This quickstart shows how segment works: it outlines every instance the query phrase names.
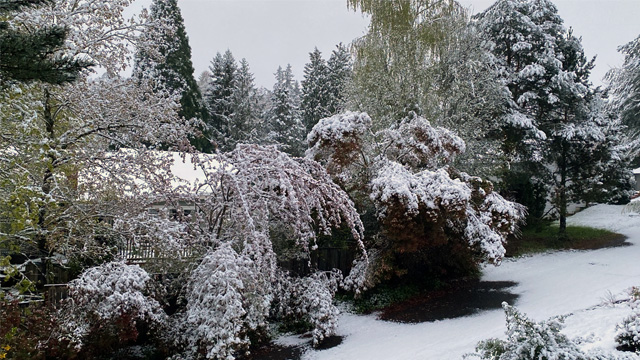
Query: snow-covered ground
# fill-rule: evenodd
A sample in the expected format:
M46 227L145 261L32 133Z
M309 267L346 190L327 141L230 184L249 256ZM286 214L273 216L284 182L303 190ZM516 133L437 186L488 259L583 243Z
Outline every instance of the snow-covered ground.
M566 251L541 254L504 262L500 267L487 267L484 272L483 281L514 281L519 284L509 290L520 295L515 305L535 321L544 320L555 315L569 315L563 332L572 338L580 338L584 349L602 348L615 353L614 328L631 310L625 305L611 305L611 297L624 297L625 290L635 285L640 285L640 217L623 213L623 206L597 205L580 212L569 219L569 223L609 229L626 235L631 246L620 247L589 251ZM478 341L492 337L504 338L505 324L504 314L502 310L482 312L472 316L421 324L402 324L378 320L375 315L357 315L346 313L341 315L337 333L345 338L339 346L322 351L310 350L302 358L306 360L374 359L438 360L461 359L464 354L473 352ZM285 337L278 340L282 344L291 344L301 341L294 337Z

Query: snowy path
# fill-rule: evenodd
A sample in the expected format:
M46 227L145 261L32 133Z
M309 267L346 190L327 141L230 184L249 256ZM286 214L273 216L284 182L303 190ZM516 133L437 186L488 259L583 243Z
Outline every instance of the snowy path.
M507 261L499 267L487 267L482 280L495 281L510 280L520 284L509 290L520 295L516 306L535 320L543 320L555 315L572 314L567 320L564 332L571 337L590 338L589 342L584 345L585 349L595 347L614 349L615 324L621 321L629 311L625 306L593 307L600 304L612 294L618 294L632 286L640 284L640 217L631 217L622 213L622 206L599 205L585 210L569 219L569 223L610 229L626 235L632 246L586 251L557 252L522 258L515 261ZM506 328L502 310L487 311L468 317L421 324L402 324L376 320L374 315L365 316L349 314L342 314L337 334L345 336L342 345L326 350L307 352L302 359L309 360L358 360L392 359L397 360L438 360L461 359L463 354L473 352L476 342L491 337L502 337ZM295 339L283 338L279 342L286 343Z

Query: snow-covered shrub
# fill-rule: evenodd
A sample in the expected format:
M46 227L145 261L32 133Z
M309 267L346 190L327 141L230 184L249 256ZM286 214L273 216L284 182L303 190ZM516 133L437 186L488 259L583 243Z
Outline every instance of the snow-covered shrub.
M128 265L122 262L110 262L99 266L87 269L79 278L69 282L69 296L60 312L62 327L62 336L74 343L77 349L81 349L89 342L96 343L100 346L119 342L135 341L139 334L139 326L143 324L153 329L160 329L166 324L167 318L158 301L151 296L150 277L148 273L137 265Z
M628 302L632 309L632 313L619 324L616 326L616 335L615 339L618 344L627 350L636 351L640 350L640 291L637 287L633 287L630 291L630 297Z
M374 218L368 219L373 225L371 229L377 251L377 260L364 267L370 275L358 277L359 282L372 286L377 281L393 276L413 275L419 277L431 274L467 275L477 270L477 262L482 259L498 264L505 254L504 244L508 235L515 232L525 213L524 207L506 200L494 191L491 182L457 171L449 165L465 150L464 141L447 129L431 126L426 119L413 113L386 128L374 133L372 119L365 113L346 112L319 121L308 136L310 148L306 156L321 162L337 183L347 191L363 214L375 214ZM345 281L347 285L356 278L348 276Z
M636 351L640 350L640 308L635 307L631 315L624 319L616 328L616 335L615 339L618 344L625 349Z
M480 342L476 348L476 354L469 355L489 360L586 360L591 358L581 351L576 343L560 332L563 326L564 318L556 317L540 322L534 322L516 309L505 302L502 305L506 315L507 335L507 340L491 339Z
M203 353L206 359L233 359L235 354L248 348L250 344L250 335L266 327L267 323L266 319L272 299L271 288L266 275L262 274L256 263L244 254L239 254L228 244L223 244L217 249L208 253L192 274L188 284L186 297L188 301L184 314L178 314L177 326L173 333L184 347L183 355L193 357Z
M312 329L313 345L317 345L326 338L334 334L337 326L339 311L335 305L333 300L342 276L338 270L331 272L317 272L307 277L293 278L287 282L282 284L279 302L280 306L276 310L286 317L294 317L298 322L302 321L311 325Z

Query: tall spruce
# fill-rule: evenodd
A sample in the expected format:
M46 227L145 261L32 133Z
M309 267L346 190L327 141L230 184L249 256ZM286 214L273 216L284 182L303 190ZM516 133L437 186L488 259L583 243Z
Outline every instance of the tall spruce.
M328 108L330 97L329 70L326 62L322 57L321 52L316 48L309 55L311 61L304 66L304 78L302 81L302 88L301 111L307 134L319 120L332 114Z
M210 80L204 94L205 101L210 115L210 125L221 149L225 151L231 150L232 146L229 143L230 129L232 120L231 117L233 113L233 97L236 86L236 78L237 64L230 50L228 50L223 54L217 53L211 63L209 70L211 73Z
M240 62L236 74L236 80L232 98L233 113L232 120L229 127L231 144L235 147L236 143L254 143L258 141L258 128L259 114L257 92L254 82L254 78L247 61L244 57Z
M76 80L79 72L83 69L92 65L90 62L71 58L64 55L57 55L64 43L68 30L60 26L52 25L31 31L24 31L13 28L9 23L2 21L0 25L0 81L4 82L11 81L27 82L32 81L40 81L53 84L59 84ZM0 2L0 17L4 17L13 12L20 11L26 7L44 5L48 0L7 0Z
M157 22L157 26L149 28L141 37L141 41L153 44L156 54L148 50L138 49L135 60L134 76L142 76L141 74L154 73L166 89L179 95L181 108L178 114L186 119L199 119L206 123L209 117L204 104L201 93L194 76L194 69L191 58L191 51L182 16L176 0L153 0L150 9L151 18ZM214 148L210 141L211 133L207 126L202 126L200 130L203 134L194 136L191 140L192 144L200 151L211 152Z
M285 152L293 156L302 156L306 147L305 134L305 127L300 116L299 103L296 94L299 90L298 84L294 81L291 66L289 64L286 69L278 68L275 74L276 79L271 96L271 103L268 111L267 128L268 126L267 142L279 144Z
M342 44L338 44L327 61L328 77L328 83L329 89L327 110L330 115L336 114L343 110L345 105L346 93L347 86L352 76L352 64L351 55L348 50L347 47Z

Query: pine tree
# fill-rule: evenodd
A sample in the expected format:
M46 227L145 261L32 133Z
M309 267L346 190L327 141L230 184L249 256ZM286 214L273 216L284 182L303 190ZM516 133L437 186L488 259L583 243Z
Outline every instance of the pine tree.
M214 133L220 148L225 151L231 150L231 146L229 143L230 130L233 111L233 95L236 84L236 78L237 64L230 50L228 50L223 54L217 53L210 66L211 77L208 86L205 90L204 96L211 119L209 123Z
M211 79L211 73L207 70L203 70L198 77L197 82L198 87L202 95L203 94L205 93L205 89L208 88Z
M55 55L63 46L68 30L62 27L53 25L38 29L32 32L16 30L7 22L0 22L0 81L12 81L27 82L36 80L54 84L58 84L75 81L81 70L92 65L90 62L71 58L64 55ZM18 11L29 6L43 5L47 0L11 0L0 3L0 16L4 17L12 12Z
M322 57L321 52L316 48L310 54L310 62L305 65L304 70L304 78L302 82L302 96L300 109L302 114L302 119L308 133L315 124L321 119L331 114L328 108L330 98L329 89L329 70L326 62Z
M198 119L206 122L209 117L203 102L202 96L194 76L194 70L191 58L191 52L181 12L176 0L153 0L150 10L151 18L157 22L158 26L152 27L141 36L141 41L153 45L158 54L152 52L145 48L140 47L136 55L134 72L134 76L141 76L151 69L161 81L165 88L179 95L181 107L179 115L187 119ZM200 151L210 152L214 149L209 140L211 136L210 130L205 126L200 129L203 136L197 136L191 139L192 144Z
M296 92L300 90L293 78L293 74L290 64L284 71L280 66L275 74L276 79L271 96L271 104L268 113L268 130L267 141L281 145L284 151L293 156L303 156L305 145L304 134L305 136L305 128L301 118L299 108L297 104Z
M548 197L551 201L560 220L560 236L565 235L568 202L580 199L578 193L571 190L581 186L578 182L587 180L578 175L584 169L600 165L599 171L603 171L606 159L591 159L587 156L594 147L605 146L606 123L593 121L592 106L595 96L588 79L594 61L586 59L580 40L565 28L555 6L549 0L500 0L478 16L478 25L491 45L501 76L499 80L507 86L511 99L502 118L501 136L504 140L502 149L509 157L509 166L502 178L505 189L515 195L516 200L528 206L530 218L541 217Z

